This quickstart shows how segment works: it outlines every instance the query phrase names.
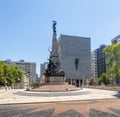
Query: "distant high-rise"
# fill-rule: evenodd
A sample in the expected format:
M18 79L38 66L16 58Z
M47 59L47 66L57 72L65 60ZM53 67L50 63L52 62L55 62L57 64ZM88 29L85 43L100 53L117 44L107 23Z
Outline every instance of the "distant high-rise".
M8 59L4 61L5 63L11 66L11 65L15 65L19 67L20 69L24 71L28 74L30 79L29 78L30 83L31 85L31 83L36 81L36 63L34 62L25 62L24 60L16 61L11 61L11 59Z
M120 34L118 35L111 40L112 45L113 44L120 43Z
M97 68L98 74L98 78L104 73L106 73L106 65L105 52L104 54L103 49L107 46L105 45L101 45L97 50Z
M94 50L91 54L91 78L98 78L97 64L97 50Z
M105 52L104 54L103 49L107 46L105 45L101 45L98 49L94 50L91 55L91 77L95 78L99 78L102 74L102 73L106 73L106 65Z
M43 62L45 63L41 63L40 66L40 75L43 75L44 73L47 68L48 64L48 62Z

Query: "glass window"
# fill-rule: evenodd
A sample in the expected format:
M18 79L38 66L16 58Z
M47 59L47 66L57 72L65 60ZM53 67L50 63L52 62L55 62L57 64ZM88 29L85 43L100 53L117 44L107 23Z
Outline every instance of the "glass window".
M75 59L75 67L76 71L78 71L79 65L79 59L77 59L79 58Z

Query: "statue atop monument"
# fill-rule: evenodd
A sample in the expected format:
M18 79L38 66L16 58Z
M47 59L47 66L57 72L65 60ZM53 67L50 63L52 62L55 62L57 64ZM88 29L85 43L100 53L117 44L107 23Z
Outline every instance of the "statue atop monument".
M56 26L57 22L55 21L53 21L53 33L56 33Z

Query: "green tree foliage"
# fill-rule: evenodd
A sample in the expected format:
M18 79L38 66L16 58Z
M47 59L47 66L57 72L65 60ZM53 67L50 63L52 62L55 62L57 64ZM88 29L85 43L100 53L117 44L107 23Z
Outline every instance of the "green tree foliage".
M104 50L106 58L106 63L108 68L108 72L109 74L112 78L113 79L120 78L120 43L112 45L106 47Z
M4 62L0 62L0 85L4 85L7 84L8 74L9 69L8 71L9 67L8 65L3 63Z
M110 84L110 80L108 74L104 73L100 76L99 81L100 85L102 83L106 85Z
M0 62L0 85L5 85L3 86L8 85L10 85L11 87L11 85L16 83L20 83L23 75L23 72L17 67L19 66L9 66L3 62Z
M89 85L94 85L94 86L98 85L98 79L94 78L91 78L89 82Z
M38 83L36 82L32 82L31 84L31 88L32 87L34 88L38 86Z

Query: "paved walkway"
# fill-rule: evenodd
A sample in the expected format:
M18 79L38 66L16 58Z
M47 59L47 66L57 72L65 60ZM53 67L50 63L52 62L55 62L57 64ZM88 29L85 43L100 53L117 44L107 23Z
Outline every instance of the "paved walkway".
M120 117L120 100L118 99L105 99L101 100L94 100L78 101L62 102L58 102L40 103L24 104L20 104L4 105L0 105L0 117Z
M120 94L116 91L111 91L95 89L89 89L85 88L85 89L77 91L63 92L33 92L21 90L14 90L8 93L9 94L1 97L0 95L0 104L8 104L25 103L30 103L47 102L55 102L68 101L85 100L103 99L120 98ZM75 95L76 94L78 95Z

